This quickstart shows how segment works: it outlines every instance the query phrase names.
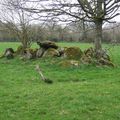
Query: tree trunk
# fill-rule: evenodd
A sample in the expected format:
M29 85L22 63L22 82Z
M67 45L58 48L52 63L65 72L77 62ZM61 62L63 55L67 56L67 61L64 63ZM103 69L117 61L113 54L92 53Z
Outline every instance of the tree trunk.
M87 35L86 30L85 21L83 19L82 24L82 30L83 28L82 35L82 39L84 42L87 41Z
M25 49L29 47L29 42L30 42L28 38L27 31L28 30L22 30L22 35L21 33L22 39L23 48Z
M96 53L99 53L102 49L102 22L95 22L95 42L94 40L95 49Z
M26 39L23 39L23 47L24 49L28 48L27 42Z

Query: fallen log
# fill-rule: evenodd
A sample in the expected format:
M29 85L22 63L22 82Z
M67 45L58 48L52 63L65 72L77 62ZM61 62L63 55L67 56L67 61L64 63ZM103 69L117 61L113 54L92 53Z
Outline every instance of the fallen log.
M49 84L53 83L53 81L49 79L44 76L39 65L36 65L36 70L39 74L40 75L42 80L46 83L50 83Z

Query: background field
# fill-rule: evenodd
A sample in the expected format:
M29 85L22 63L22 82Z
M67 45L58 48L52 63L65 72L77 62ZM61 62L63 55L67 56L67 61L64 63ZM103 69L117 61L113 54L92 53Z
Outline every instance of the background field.
M18 57L12 60L0 59L0 120L120 120L120 60L120 46L104 45L105 48L108 49L113 62L117 65L115 68L88 66L82 65L77 68L72 67L70 68L64 68L56 64L60 59L41 59L26 61L21 61ZM54 81L53 85L48 85L42 82L39 76L35 70L36 63L40 65L43 71L46 76ZM13 47L15 50L19 44L19 43L0 43L0 54L6 49L4 48ZM69 43L59 43L60 46L79 46L82 50L91 46L91 44ZM32 47L39 47L35 43Z

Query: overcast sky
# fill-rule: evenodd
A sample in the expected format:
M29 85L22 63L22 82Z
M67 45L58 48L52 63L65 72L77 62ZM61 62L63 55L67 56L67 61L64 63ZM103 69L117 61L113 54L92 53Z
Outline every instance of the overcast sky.
M112 21L120 22L120 16L116 16L118 17L115 17ZM76 0L65 0L65 2L67 2L72 1L69 3L76 3ZM50 0L48 2L44 2L43 1L43 5L45 5L45 7L47 3L49 4L50 2ZM5 0L0 0L0 2L3 1ZM29 7L33 5L34 4L30 5L29 6ZM0 14L5 14L3 12ZM35 4L34 6L36 6ZM33 1L34 1L35 0L33 0ZM120 11L119 10L119 12L120 12ZM65 16L64 15L64 17L65 17Z

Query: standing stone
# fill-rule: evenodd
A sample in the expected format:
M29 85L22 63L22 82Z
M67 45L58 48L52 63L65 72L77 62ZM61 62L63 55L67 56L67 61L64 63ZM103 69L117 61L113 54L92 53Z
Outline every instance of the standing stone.
M36 57L39 58L41 58L43 55L45 51L43 48L39 48L36 53Z

